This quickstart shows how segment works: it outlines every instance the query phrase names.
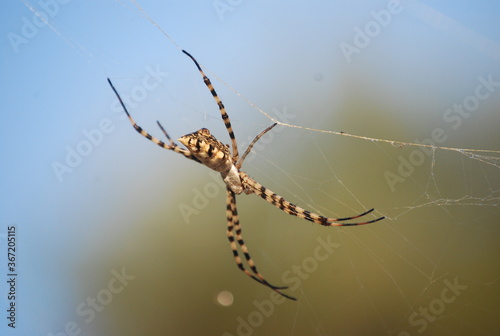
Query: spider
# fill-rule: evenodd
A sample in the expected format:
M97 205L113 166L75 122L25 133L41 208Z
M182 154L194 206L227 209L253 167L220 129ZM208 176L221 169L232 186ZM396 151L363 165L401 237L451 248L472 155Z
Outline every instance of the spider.
M254 138L240 159L236 140L229 117L222 102L218 96L213 86L194 57L184 50L182 50L194 63L203 78L204 83L210 91L217 104L231 141L232 153L229 147L218 140L205 128L182 136L178 139L187 149L182 148L172 140L161 124L157 121L159 127L168 140L168 144L151 135L140 127L131 116L117 91L108 77L108 82L118 99L130 122L138 133L163 148L183 155L187 158L202 164L220 173L226 185L226 198L227 236L237 267L248 276L261 284L266 286L288 299L293 300L297 299L282 292L288 286L276 286L269 283L258 270L243 239L236 204L236 195L243 194L256 194L265 200L286 213L325 226L355 226L373 223L386 218L382 217L367 221L354 223L344 223L346 222L364 216L372 212L373 208L355 216L339 218L328 218L304 209L291 203L252 179L244 172L240 170L244 160L256 142L276 125L275 123L264 130ZM238 246L241 251L251 272L245 267L238 251Z

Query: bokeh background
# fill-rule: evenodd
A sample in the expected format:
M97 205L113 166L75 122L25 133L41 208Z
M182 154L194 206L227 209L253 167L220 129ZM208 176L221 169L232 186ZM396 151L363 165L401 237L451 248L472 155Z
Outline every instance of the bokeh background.
M1 16L0 104L1 108L0 292L1 335L333 335L490 335L499 333L500 135L500 7L497 1L270 1L140 1L141 11L130 1L23 1L5 1ZM236 268L225 235L225 194L217 175L175 153L163 150L133 132L105 79L110 77L139 124L156 136L162 135L155 122L159 119L174 139L205 126L222 141L229 142L216 106L193 64L177 47L189 50L206 70L226 106L241 148L273 121L263 113L297 127L277 126L256 148L243 167L256 180L295 203L327 216L348 216L372 207L387 220L363 227L325 228L287 215L254 196L237 197L246 242L257 265L271 283L294 285L286 292L299 300L273 303L271 291L249 279ZM17 227L17 328L7 327L7 227ZM400 143L426 142L434 136L439 147L490 150L482 152L421 148ZM348 133L396 142L361 139L306 128Z

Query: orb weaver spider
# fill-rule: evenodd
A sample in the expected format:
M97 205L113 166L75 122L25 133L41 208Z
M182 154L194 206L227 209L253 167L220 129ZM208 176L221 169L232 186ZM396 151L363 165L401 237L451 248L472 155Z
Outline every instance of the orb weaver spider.
M266 286L288 299L293 300L297 299L282 292L287 286L276 286L269 283L258 270L243 239L236 204L236 195L243 194L256 194L265 200L286 213L325 226L355 226L373 223L386 218L382 217L362 222L349 223L345 222L362 217L372 212L373 208L354 216L339 218L330 218L311 212L291 203L251 178L244 172L240 170L244 160L256 142L276 125L276 123L270 126L257 135L240 158L236 140L229 117L222 102L218 96L213 86L194 57L184 50L182 52L188 56L193 61L217 104L230 139L232 150L213 136L208 129L203 128L195 132L184 135L178 139L187 149L182 148L172 140L161 124L157 121L159 127L168 140L168 144L151 135L140 127L131 116L117 91L108 77L108 82L118 99L130 122L139 134L163 148L183 155L187 158L202 164L220 173L226 185L226 208L227 228L226 232L237 267L248 276L261 284ZM251 272L246 269L238 251L239 247Z

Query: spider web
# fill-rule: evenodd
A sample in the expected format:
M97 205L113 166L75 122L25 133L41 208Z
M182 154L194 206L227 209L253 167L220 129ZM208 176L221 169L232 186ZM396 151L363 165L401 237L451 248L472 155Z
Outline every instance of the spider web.
M339 260L320 270L305 256L297 252L292 259L296 278L301 278L301 300L292 318L294 322L287 329L291 335L310 334L312 329L319 335L330 334L333 330L341 334L386 334L409 335L437 331L441 334L487 334L494 328L489 322L498 317L498 310L493 308L487 297L498 291L498 268L487 261L497 254L500 192L499 183L500 154L497 127L488 127L488 123L498 124L498 92L490 87L495 97L479 111L483 121L463 132L472 132L481 127L490 141L479 142L479 149L443 146L471 113L455 114L455 124L450 126L431 119L421 129L430 136L422 141L407 141L365 136L295 124L275 117L259 107L209 70L211 75L271 121L296 131L280 146L290 146L290 138L300 139L301 147L295 142L291 150L296 147L295 160L288 159L275 148L271 153L259 155L262 162L257 172L264 185L271 185L307 208L329 216L354 213L376 202L378 211L388 218L382 226L370 226L362 232L355 229L329 233L322 231L318 235L334 235L337 243L346 249L335 254ZM443 120L459 107L474 111L482 101L476 94L490 83L498 87L498 72L494 72L495 80L492 74L480 76L458 102L452 102L444 112ZM254 300L255 307L234 330L240 333L260 327L259 312L265 317L265 309ZM291 229L286 225L288 243L279 245L285 250L304 244L303 237L311 237L310 227ZM332 136L340 136L364 141L362 149L345 141L331 149ZM260 252L273 267L283 269L264 248ZM311 175L311 166L303 162L314 162L324 169ZM138 6L142 13L179 48L175 42ZM281 231L269 229L267 235L274 237L282 235ZM352 160L355 152L363 153L368 157ZM373 182L382 176L385 180L385 186ZM335 328L330 325L329 316L335 316ZM418 108L428 110L436 107L423 105ZM315 279L309 279L308 268L314 275ZM323 299L330 296L334 302ZM349 114L349 108L341 110Z
M154 334L160 331L173 333L235 335L283 334L288 335L399 335L438 334L442 335L493 334L499 331L498 278L500 179L499 95L498 44L478 51L442 70L443 60L409 58L411 51L369 58L393 47L382 32L348 64L335 59L339 42L320 50L328 56L281 47L282 55L248 70L240 68L252 58L226 44L219 55L221 64L205 62L200 50L215 50L216 39L189 45L178 44L162 24L136 1L116 3L118 9L137 17L146 33L153 35L150 23L163 34L155 43L187 49L198 59L228 109L241 152L256 134L275 121L279 125L257 143L242 169L260 183L301 207L331 217L351 216L373 207L376 215L387 216L384 221L361 227L325 228L288 216L254 196L237 197L244 237L257 266L272 284L297 286L286 291L300 300L296 303L275 299L268 289L250 281L234 267L223 231L223 187L218 177L170 153L164 153L134 134L118 112L113 116L121 139L109 143L102 154L92 154L93 161L114 155L122 165L114 169L116 182L108 187L117 189L127 180L124 196L104 204L114 211L99 216L95 223L112 223L101 229L115 238L111 254L97 244L83 254L91 260L107 256L99 263L87 262L81 267L93 274L103 274L101 282L86 274L69 305L70 310L107 284L107 269L125 265L136 278L89 325L79 316L66 316L43 330L57 331L69 319L75 319L85 333ZM157 135L154 113L177 138L187 126L171 119L181 120L190 127L207 127L221 138L226 136L218 111L195 69L186 75L185 68L178 72L169 68L172 83L164 83L132 112L141 126ZM402 20L428 34L454 35L453 51L460 56L461 46L479 39L452 25L418 1ZM66 36L68 27L57 20L47 25L86 60L102 65L94 47ZM107 73L123 93L141 76L123 78L119 75L142 72L113 58L103 67L119 64ZM225 16L250 6L242 1L214 1L211 5L229 6ZM382 2L346 29L373 21L372 10L378 13L388 5ZM168 118L164 110L151 108L148 101L168 102ZM259 82L246 87L250 72L259 70ZM235 76L222 74L226 61L238 70ZM177 86L176 79L187 76L191 84ZM471 64L471 69L453 77L453 71ZM297 68L305 57L314 63ZM352 43L352 34L338 39ZM35 16L38 10L24 1ZM399 22L407 35L412 31ZM106 245L106 240L88 235ZM267 39L261 44L274 47ZM191 85L194 91L181 92Z
M453 137L454 127L430 119L421 129L430 136L422 141L405 141L357 135L346 132L305 126L277 118L259 107L209 70L210 76L216 79L271 121L288 129L277 135L257 154L260 165L252 168L263 184L283 193L303 206L328 216L341 216L358 212L375 204L378 211L388 218L381 226L369 226L362 231L342 229L337 232L329 232L306 225L272 214L282 222L289 222L282 227L263 230L269 237L280 237L280 252L268 249L275 245L272 238L260 248L258 258L271 265L272 275L287 274L300 282L300 301L281 322L290 322L284 330L291 335L311 334L312 329L317 334L388 334L407 335L438 331L442 334L488 334L492 327L487 324L499 315L487 298L498 290L498 268L486 261L498 253L498 234L500 189L498 173L500 160L496 127L490 129L487 124L497 121L498 93L481 111L484 122L475 127L484 128L492 141L480 142L479 149L454 147L441 145ZM261 332L269 333L280 318L266 315L282 306L269 304L269 300L255 300L253 308L233 321L232 335L262 328ZM335 243L334 261L322 267L319 260L314 261L314 247L318 249L318 239L330 237ZM472 104L479 85L485 85L491 75L477 80L457 103ZM158 28L180 49L175 42L138 6L144 16ZM279 154L281 149L293 151L295 160ZM355 114L357 106L337 109ZM322 169L313 169L303 162L314 162ZM259 218L242 218L242 222L258 222ZM314 238L317 230L317 239L312 243L303 241L305 237ZM423 105L418 108L428 110L436 107ZM283 141L274 140L285 133ZM291 265L292 275L284 265ZM354 153L363 153L364 157L356 157ZM287 259L290 249L294 256ZM280 257L291 262L280 262ZM341 142L340 137L351 138ZM354 139L363 141L359 146ZM383 114L378 118L391 118Z
M497 127L488 127L489 123L498 125L498 92L485 103L475 96L481 85L497 81L498 73L480 76L465 89L460 105L482 103L478 124L460 132L465 133L483 129L489 140L477 143L478 149L442 145L449 142L460 144L460 135L454 135L457 124L446 124L428 116L418 131L407 130L409 134L428 135L425 140L414 141L364 136L342 131L334 131L336 118L322 118L321 125L330 125L324 129L288 121L286 116L304 113L304 109L284 105L280 111L267 112L209 70L204 70L266 118L284 128L263 146L247 164L260 182L308 209L333 217L353 214L373 206L387 218L385 222L361 229L353 228L328 231L287 218L265 205L251 204L266 213L266 222L279 221L280 226L261 229L268 239L259 244L263 234L252 236L250 248L258 248L256 257L271 276L300 282L299 303L294 307L270 303L269 295L253 301L253 305L232 316L224 335L257 333L312 334L385 334L408 335L437 332L441 334L487 334L497 328L490 322L499 317L489 298L498 290L498 269L493 256L497 255L500 189L499 181L500 155ZM330 236L336 249L323 265L313 253ZM361 107L347 101L335 109L355 116ZM155 26L180 50L176 42L133 0L143 16ZM382 112L376 118L386 119L393 117L380 111L390 104L379 102L370 108ZM263 221L257 217L242 215L242 224ZM433 105L420 104L411 111L435 109ZM362 90L354 90L345 94L365 96ZM342 124L350 125L354 122L346 117ZM445 113L458 102L452 100ZM311 104L311 111L320 111L315 104ZM284 322L285 328L272 327ZM470 116L463 114L460 123ZM366 116L357 114L355 121Z

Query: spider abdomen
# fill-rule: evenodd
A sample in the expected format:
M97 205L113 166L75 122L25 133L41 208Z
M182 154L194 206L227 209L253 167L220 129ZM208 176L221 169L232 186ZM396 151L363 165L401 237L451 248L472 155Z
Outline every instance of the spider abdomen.
M226 184L231 190L237 194L241 194L243 191L241 180L237 169L233 163L229 148L214 137L207 128L203 128L195 132L183 136L178 139L181 143L185 145L190 152L204 165L216 171L220 172L223 179Z
M231 158L230 152L228 147L219 141L212 135L208 129L203 128L195 132L184 135L178 139L202 164L218 172L228 172L233 165Z

